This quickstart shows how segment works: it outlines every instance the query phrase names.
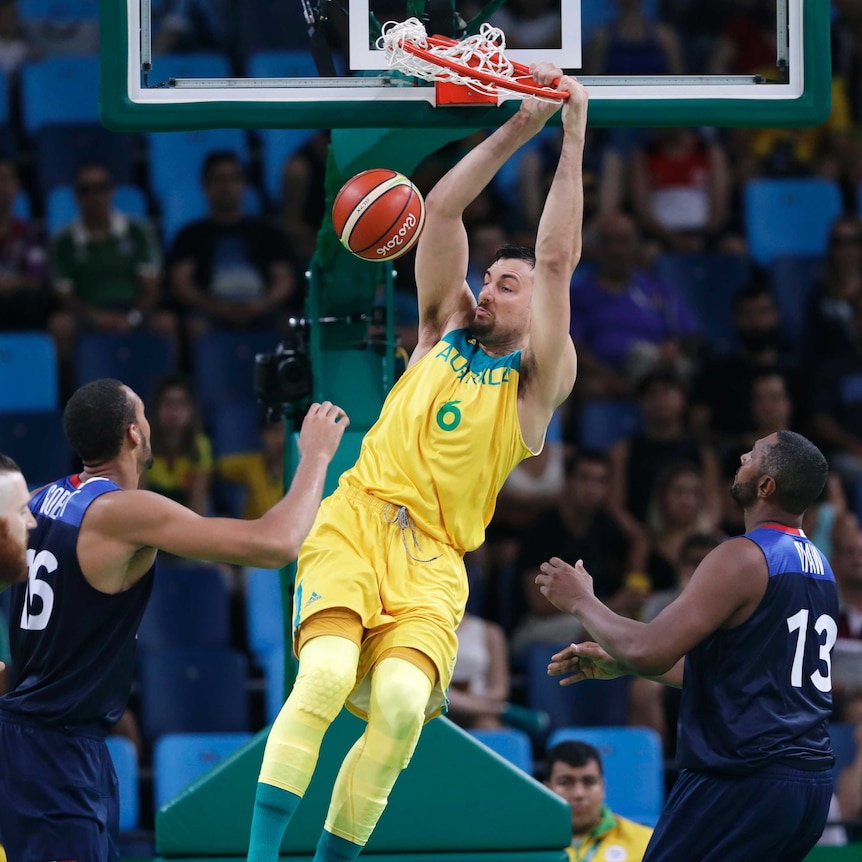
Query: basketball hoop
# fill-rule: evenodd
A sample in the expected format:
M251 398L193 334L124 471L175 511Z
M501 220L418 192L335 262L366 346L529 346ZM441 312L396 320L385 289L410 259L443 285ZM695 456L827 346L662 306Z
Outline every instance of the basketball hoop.
M508 60L505 56L505 36L503 32L487 23L482 24L479 33L460 41L437 35L428 36L422 23L416 18L410 18L403 22L386 22L375 46L385 53L389 66L407 75L435 82L439 94L446 94L441 104L497 103L500 90L552 102L558 102L568 96L567 92L543 87L535 83L526 65ZM459 98L457 91L464 87L468 91Z

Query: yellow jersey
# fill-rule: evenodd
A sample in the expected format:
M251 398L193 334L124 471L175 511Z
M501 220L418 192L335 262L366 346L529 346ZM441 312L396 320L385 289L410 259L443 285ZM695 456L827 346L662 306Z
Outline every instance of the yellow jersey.
M404 373L386 398L379 419L365 436L356 465L341 476L341 483L364 490L380 499L406 508L419 530L462 551L473 550L484 542L484 531L493 514L498 493L510 471L532 453L523 441L517 407L521 351L499 357L488 356L466 329L450 331L422 359Z

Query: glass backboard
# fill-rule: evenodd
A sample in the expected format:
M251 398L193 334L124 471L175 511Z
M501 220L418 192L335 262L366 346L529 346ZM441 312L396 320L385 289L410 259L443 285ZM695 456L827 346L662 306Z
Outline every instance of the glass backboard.
M733 40L735 23L723 12L737 4L694 2L661 3L662 15L657 0L365 0L285 0L247 0L237 5L236 33L242 33L229 76L189 74L180 62L153 53L158 8L148 0L101 0L102 30L100 101L102 122L112 130L131 131L226 127L267 128L483 128L497 126L517 109L519 96L502 94L496 105L438 105L435 85L392 72L375 46L380 25L414 16L426 21L429 31L460 37L486 20L504 29L507 57L526 63L551 59L590 88L590 123L597 126L713 125L766 127L819 125L829 115L831 102L830 25L829 4L823 0L750 0L752 34L760 39L759 55L749 50L748 64ZM678 16L686 11L693 17L687 26Z

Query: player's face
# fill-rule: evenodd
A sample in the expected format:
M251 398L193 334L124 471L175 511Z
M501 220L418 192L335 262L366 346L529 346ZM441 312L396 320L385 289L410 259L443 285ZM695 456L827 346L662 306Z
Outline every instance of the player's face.
M549 788L568 803L572 812L572 829L575 836L586 834L600 821L601 807L605 798L605 784L597 763L593 760L581 767L574 767L558 760L553 765L547 784Z
M135 411L136 417L135 422L140 434L139 472L149 469L153 466L153 458L151 446L151 431L149 423L145 415L144 406L141 400L132 390L128 390L135 401Z
M23 476L17 472L0 473L0 583L9 583L25 579L27 570L26 557L28 531L37 525L28 505L30 496Z
M777 442L777 434L772 434L767 437L757 440L751 451L743 454L740 459L740 466L737 470L730 491L731 497L744 509L748 509L756 502L758 495L757 486L762 475L760 471L763 457L770 447Z
M493 263L486 272L482 289L479 294L476 312L470 330L484 342L500 342L521 336L528 331L530 320L530 303L533 280L533 269L527 261L516 259L502 259Z

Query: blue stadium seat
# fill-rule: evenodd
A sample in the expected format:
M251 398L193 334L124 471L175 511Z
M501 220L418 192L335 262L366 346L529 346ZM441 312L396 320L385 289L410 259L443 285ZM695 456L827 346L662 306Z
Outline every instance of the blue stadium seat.
M268 50L253 53L250 57L247 64L247 76L254 78L317 77L317 69L310 52L303 50Z
M658 733L652 729L643 727L566 727L553 732L548 740L548 748L566 740L578 740L591 744L598 749L603 761L607 804L616 813L649 826L655 826L664 802L664 764L661 741Z
M135 139L133 135L109 131L97 123L91 121L82 123L65 122L61 124L53 123L41 127L35 135L36 169L37 188L43 197L48 195L55 186L73 183L78 168L83 164L98 163L105 166L116 184L130 184L133 179L135 152Z
M41 128L48 125L99 123L99 56L70 55L66 56L51 56L39 61L25 64L21 71L22 119L25 132L31 137Z
M241 652L223 647L173 647L140 651L140 671L141 727L144 737L151 741L167 733L196 732L236 732L249 730L249 712L246 688L248 677L247 659Z
M506 760L532 776L534 771L534 766L531 741L528 735L523 731L513 728L503 728L499 729L472 729L468 731L470 735Z
M275 570L252 568L248 570L246 590L246 627L249 650L256 656L260 656L275 648L285 648L285 622L283 610L280 572Z
M120 812L119 827L121 832L137 829L139 825L139 778L137 756L136 750L132 742L126 737L112 735L107 737L106 741L118 779Z
M193 373L196 390L205 415L211 417L217 405L230 402L247 403L254 397L253 384L255 357L258 353L270 352L279 344L280 336L274 332L224 332L214 331L198 337L192 344Z
M154 795L155 808L158 809L179 795L191 784L235 752L253 737L249 732L228 733L190 733L168 734L159 738L153 747Z
M822 274L824 262L822 256L808 256L784 255L774 259L770 268L771 286L777 302L783 326L788 336L795 341L801 341L804 336L805 315L807 299L812 289Z
M587 449L609 450L616 442L631 436L641 430L642 418L640 407L636 402L627 400L602 400L585 402L580 410L578 439L581 447Z
M230 598L222 573L213 566L184 564L161 567L138 633L138 643L143 648L194 646L230 646Z
M42 21L52 21L57 28L69 22L86 20L98 22L100 18L100 0L21 0L17 3L19 20L23 22Z
M0 451L12 458L21 468L30 488L40 487L70 473L79 466L66 440L62 425L62 412L58 410L53 412L11 413L0 415Z
M555 729L568 726L612 726L626 723L628 714L628 698L630 679L625 677L607 681L587 680L571 686L561 686L559 677L548 676L547 667L551 656L560 651L566 644L534 644L529 648L527 658L527 704L530 708L547 712L551 719L551 727Z
M151 84L164 82L171 78L225 78L231 76L231 66L229 58L224 54L216 52L199 52L197 53L159 53L153 55L149 79Z
M272 724L275 720L284 702L284 683L286 650L284 646L271 648L257 657L264 673L265 685L265 716L267 723Z
M195 130L149 133L147 137L149 146L150 188L162 207L175 196L201 190L202 181L201 172L206 157L210 152L226 150L235 152L244 163L248 163L249 158L247 138L243 129L223 129Z
M302 148L305 144L318 131L313 129L263 129L258 132L261 143L262 178L264 190L271 204L276 205L280 204L282 196L282 173L288 158Z
M212 414L211 431L211 440L216 455L257 451L260 447L259 425L261 410L256 401L217 404Z
M56 354L53 341L47 333L35 332L0 333L0 413L11 412L25 412L52 411L58 408L58 382Z
M581 38L582 44L586 45L589 40L597 29L616 20L618 12L616 3L610 3L605 0L582 0L581 7ZM658 0L644 0L642 6L644 15L651 20L659 20L658 9Z
M741 255L723 254L667 254L659 257L655 264L655 272L662 280L675 287L684 297L688 305L697 316L705 336L715 349L725 349L732 345L735 337L733 323L733 297L751 277L751 266L749 260Z
M784 255L816 256L825 254L830 229L833 222L843 211L843 203L840 189L836 181L820 178L785 179L760 178L747 181L743 191L743 205L746 237L750 253L757 264L765 267L770 265L775 258Z
M56 186L49 191L46 201L46 224L49 237L74 220L78 215L78 207L73 186L64 184ZM114 204L117 209L126 214L142 218L147 218L147 204L146 195L138 187L131 185L117 185L114 190Z
M76 387L102 377L114 377L132 388L145 402L157 380L164 375L176 371L177 363L175 347L167 336L144 331L136 331L129 333L104 333L88 332L78 333L75 349L75 379Z
M22 189L17 195L13 203L12 211L14 216L23 220L29 220L32 216L32 207L29 194Z

